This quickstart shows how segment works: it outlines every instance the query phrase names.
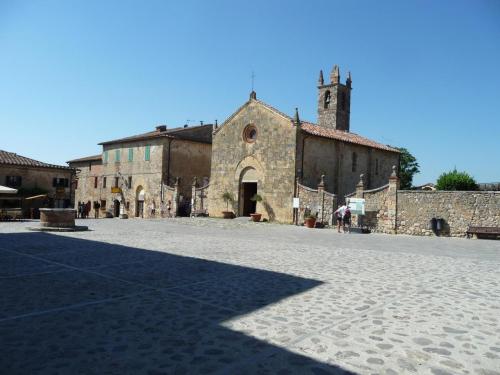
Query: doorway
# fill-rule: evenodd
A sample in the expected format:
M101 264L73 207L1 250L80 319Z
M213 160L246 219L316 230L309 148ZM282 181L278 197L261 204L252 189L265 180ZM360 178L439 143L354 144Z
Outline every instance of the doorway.
M113 212L114 216L115 217L119 217L120 213L120 201L116 200L114 200Z
M136 193L136 207L135 216L143 218L144 216L144 208L145 194L144 190L142 186L138 186Z
M241 187L242 209L241 212L242 216L249 216L251 214L256 212L256 202L250 199L257 193L257 182L241 182Z

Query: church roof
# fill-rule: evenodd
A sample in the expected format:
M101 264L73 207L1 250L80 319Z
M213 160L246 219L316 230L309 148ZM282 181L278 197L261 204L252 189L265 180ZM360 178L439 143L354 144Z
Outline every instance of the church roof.
M70 169L69 167L57 165L50 164L39 161L19 155L18 154L2 150L0 150L0 165L10 165L17 166L36 167L44 168L65 169Z
M341 131L333 129L323 127L312 123L306 122L301 122L301 129L307 133L313 135L321 137L328 138L351 143L360 145L379 149L392 152L400 153L400 151L394 148L374 141L351 132Z
M335 129L322 127L310 122L301 121L301 130L312 135L346 142L379 149L391 152L400 153L400 151L392 147L382 144L361 136L355 133L336 130ZM286 114L266 103L255 98L257 97L254 95L231 115L230 117L226 119L222 125L214 131L216 132L233 118L244 108L251 102L255 102L261 105L271 111L289 120L293 123L294 119Z

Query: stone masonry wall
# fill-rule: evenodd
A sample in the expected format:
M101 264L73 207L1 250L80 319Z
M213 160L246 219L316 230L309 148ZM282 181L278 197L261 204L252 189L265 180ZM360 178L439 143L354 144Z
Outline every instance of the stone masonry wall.
M297 183L297 197L299 198L298 221L299 224L304 222L304 215L306 210L308 210L313 214L317 215L317 221L325 224L332 225L334 221L333 213L336 209L337 203L337 197L333 194L326 192L320 185L318 189L313 189Z
M293 219L292 199L294 194L296 140L297 128L290 119L272 110L256 100L251 99L216 130L213 136L209 202L210 216L220 217L227 206L222 198L223 192L229 192L236 198L232 208L237 216L242 215L243 199L241 185L242 176L250 170L257 182L257 193L262 196L263 201L258 203L255 211L262 213L262 217L272 221L292 223ZM250 124L254 125L257 131L255 142L246 142L243 135L245 127Z
M434 235L429 223L432 218L441 218L445 220L445 225L441 235L459 237L463 237L469 225L476 226L500 226L500 192L477 192L455 191L397 191L397 229L398 233L417 235Z

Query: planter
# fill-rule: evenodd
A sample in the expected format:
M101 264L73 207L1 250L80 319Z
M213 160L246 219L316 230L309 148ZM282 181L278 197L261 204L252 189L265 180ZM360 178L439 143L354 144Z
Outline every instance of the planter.
M305 224L307 228L314 228L316 223L316 219L314 218L306 218L304 221Z
M225 219L233 219L235 215L234 214L232 211L222 211L223 217Z
M255 214L250 214L251 218L251 220L255 222L259 222L261 219L262 214L258 213L253 213Z

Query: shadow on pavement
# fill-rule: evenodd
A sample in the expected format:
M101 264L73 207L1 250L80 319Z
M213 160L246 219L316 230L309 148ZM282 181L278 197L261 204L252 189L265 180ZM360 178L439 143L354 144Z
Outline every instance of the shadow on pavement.
M318 286L321 282L285 274L135 248L44 233L0 234L0 331L0 370L7 374L210 374L349 374L349 372L289 351L278 346L290 327L269 324L269 343L220 325L229 320Z

